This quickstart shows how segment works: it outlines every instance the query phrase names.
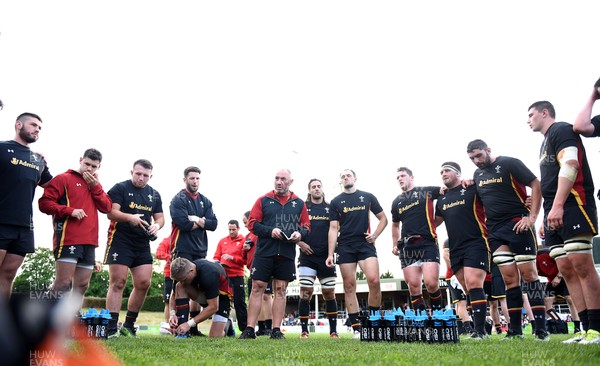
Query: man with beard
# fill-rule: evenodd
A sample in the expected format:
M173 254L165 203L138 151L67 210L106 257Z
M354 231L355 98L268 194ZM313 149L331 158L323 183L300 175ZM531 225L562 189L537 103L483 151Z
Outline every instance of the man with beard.
M0 296L8 299L12 290L13 280L27 253L33 253L35 250L33 224L32 220L33 214L32 203L37 185L46 187L52 177L42 156L30 150L29 145L37 141L42 127L42 120L38 115L31 113L23 113L17 117L15 124L15 136L13 140L0 142L0 206Z
M199 192L199 186L201 170L197 167L192 166L185 168L183 180L185 187L172 198L170 205L170 212L172 223L171 243L172 249L172 258L185 258L193 262L198 259L203 259L207 256L208 244L207 231L213 231L217 228L218 220L214 213L211 201ZM174 286L174 295L176 307L176 314L180 323L187 322L189 317L193 318L200 313L200 304L194 301L190 301L183 288ZM197 336L202 335L195 326L190 329L190 336Z
M123 292L129 270L133 280L133 289L128 301L126 318L120 331L121 335L136 337L135 321L146 297L151 280L153 259L150 248L150 240L155 240L157 233L164 225L164 219L161 196L148 183L152 176L153 165L147 159L140 159L134 162L131 172L131 179L116 184L107 192L112 202L112 208L107 216L110 221L108 236L108 243L104 260L104 264L109 265L109 285L106 301L106 307L110 312L111 316L108 327L108 338L118 337L117 327Z
M308 322L310 315L310 304L314 289L314 282L317 277L321 285L322 293L326 306L326 313L329 323L329 337L335 339L339 338L337 331L337 303L335 297L336 272L334 267L326 267L325 262L328 252L329 213L330 209L329 205L325 200L321 181L315 178L310 180L308 184L309 193L307 197L306 204L311 224L311 231L308 237L298 243L300 250L298 266L300 289L300 296L298 310L302 330L301 339L308 339L309 335Z
M467 147L467 152L470 159L478 168L474 173L474 178L477 188L477 192L483 203L486 216L490 249L493 255L493 260L500 268L506 287L506 298L509 311L510 328L505 339L522 339L522 317L523 297L520 284L522 277L535 320L536 340L549 341L549 335L546 329L546 321L544 299L544 291L537 274L536 262L537 241L534 226L541 204L541 195L540 180L518 159L505 156L491 156L491 150L484 141L478 139L470 142ZM531 206L526 205L527 195L526 186L531 188Z
M358 265L365 275L369 289L368 300L369 312L379 312L381 305L381 295L379 267L375 242L387 225L388 220L382 208L377 199L373 194L356 189L355 183L357 179L354 171L347 169L340 173L340 182L343 188L342 193L335 197L330 204L330 224L328 236L328 255L326 262L328 267L335 267L334 254L337 244L337 260L343 280L346 307L354 332L354 338L360 338L359 306L356 294L356 270ZM370 211L376 216L379 222L374 232L371 232L370 223Z

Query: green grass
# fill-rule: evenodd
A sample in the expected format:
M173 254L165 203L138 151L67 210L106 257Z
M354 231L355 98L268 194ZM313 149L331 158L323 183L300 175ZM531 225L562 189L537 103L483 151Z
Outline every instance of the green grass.
M573 335L552 335L550 342L536 342L531 335L526 335L526 340L502 342L502 336L494 335L488 341L473 341L462 339L459 344L435 344L368 342L352 339L350 333L342 333L340 340L332 340L325 334L312 334L309 340L299 340L299 333L288 333L285 340L273 340L263 337L252 340L195 338L189 339L175 339L169 336L161 336L151 332L142 332L137 339L123 337L106 341L106 344L125 365L236 365L336 365L340 364L363 365L493 365L600 365L600 345L565 345L559 342Z

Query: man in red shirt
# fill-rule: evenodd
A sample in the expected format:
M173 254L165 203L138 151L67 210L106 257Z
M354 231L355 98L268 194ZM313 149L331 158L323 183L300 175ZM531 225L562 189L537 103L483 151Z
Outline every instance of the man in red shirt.
M61 292L67 291L71 285L73 291L83 296L87 290L93 269L95 265L95 250L98 246L98 212L107 213L111 211L112 201L99 183L96 171L101 167L102 154L97 150L92 148L85 151L79 161L81 165L77 171L71 169L53 178L45 189L43 195L39 201L39 207L41 211L52 216L54 229L53 246L56 263L55 267L56 277L51 290L56 292L58 299Z
M229 235L219 241L213 259L220 262L228 275L233 291L233 297L238 327L242 331L246 329L247 323L247 306L245 300L244 265L246 261L243 257L243 250L245 239L243 235L239 234L239 222L236 220L229 220L228 225Z
M164 260L165 262L163 273L164 275L164 287L163 300L165 304L164 312L165 318L165 322L168 323L169 319L169 302L173 287L173 281L170 276L171 254L171 242L170 237L165 237L161 242L157 248L156 253L156 258L160 260Z

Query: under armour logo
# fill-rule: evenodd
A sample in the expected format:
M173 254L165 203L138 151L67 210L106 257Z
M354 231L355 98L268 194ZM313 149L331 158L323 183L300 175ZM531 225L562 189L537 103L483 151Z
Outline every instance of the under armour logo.
M574 224L573 229L577 229L580 228L580 224L576 224L578 225L575 225Z
M345 200L339 202L342 204L345 204Z
M274 202L272 201L270 201L269 204L274 204Z
M77 186L79 187L83 185L80 183L76 183L76 187Z
M484 262L480 262L481 267L482 266L485 266L485 263Z
M12 153L14 153L14 150L10 149L7 149L7 152Z
M134 194L132 193L128 193L128 196L134 196Z
M113 257L113 261L117 261L117 257L120 255L117 253L115 253L111 256Z
M76 247L72 246L71 245L68 249L70 250L70 254L74 254Z
M531 247L525 247L526 252L527 251L530 251L531 249Z
M252 276L255 272L256 270L256 269L254 266L251 271Z

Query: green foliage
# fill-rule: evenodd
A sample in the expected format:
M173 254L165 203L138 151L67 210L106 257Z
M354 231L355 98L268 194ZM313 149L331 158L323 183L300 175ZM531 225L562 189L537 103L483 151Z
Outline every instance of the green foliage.
M41 291L50 287L54 279L55 269L54 263L55 263L52 250L48 248L37 248L35 252L27 255L20 270L20 274L16 277L13 286L13 292L18 293L27 293L31 291Z
M380 275L380 279L393 278L394 278L394 277L393 273L388 270L387 272Z
M356 279L359 280L366 280L366 276L363 271L357 271L356 274Z

